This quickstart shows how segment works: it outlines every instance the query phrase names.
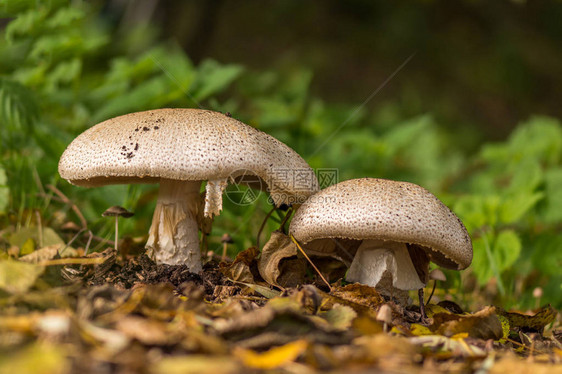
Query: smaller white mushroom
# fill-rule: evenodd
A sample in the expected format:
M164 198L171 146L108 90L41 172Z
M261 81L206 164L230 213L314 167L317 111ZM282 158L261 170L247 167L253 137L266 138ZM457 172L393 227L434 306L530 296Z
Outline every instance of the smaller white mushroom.
M465 227L455 214L430 192L415 184L381 179L364 178L345 181L322 190L307 200L294 215L289 230L297 240L316 253L335 254L339 249L338 257L342 257L341 252L346 249L341 239L350 239L362 242L356 250L350 249L347 254L352 261L346 277L347 281L358 282L375 287L384 294L391 295L403 301L407 290L421 289L427 284L430 260L443 267L458 270L466 268L472 262L472 244Z

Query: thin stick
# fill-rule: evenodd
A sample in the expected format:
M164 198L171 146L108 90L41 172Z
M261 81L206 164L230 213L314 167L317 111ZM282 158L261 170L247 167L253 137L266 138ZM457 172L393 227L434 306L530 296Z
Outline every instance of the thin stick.
M39 211L35 209L35 213L38 229L39 248L43 248L44 244L43 235L43 230L41 216Z
M226 260L227 248L228 244L225 240L223 243L223 249L221 258L221 262L224 262Z
M48 260L43 261L38 263L41 266L68 265L74 265L72 264L81 265L90 265L101 264L107 259L103 257L99 257L97 258L64 258Z
M275 210L276 209L275 204L272 209L268 212L263 221L258 231L256 241L256 245L259 250L260 248L260 237L263 230L267 221Z
M50 184L46 186L52 191L60 198L62 199L65 204L68 204L78 217L80 221L83 228L87 228L87 222L83 215L77 206L67 197L59 190L54 186Z
M283 232L285 231L284 228L285 225L291 215L293 211L293 208L291 207L290 206L283 220L280 225L280 227L279 229Z
M427 305L430 303L430 299L431 301L433 294L434 296L434 290L435 292L437 280L434 280L434 282L432 290L428 299L425 303Z
M311 260L307 255L299 244L293 236L292 234L289 234L291 239L295 243L297 247L308 261L326 284L330 290L331 293L332 289L332 288L328 281L325 279L323 275Z
M91 230L88 230L89 237L85 248L84 254L86 255L88 253L90 245L94 235L93 234Z
M71 239L62 249L59 249L58 254L60 256L62 252L74 242L85 229L80 229Z
M422 288L421 287L418 291L418 295L420 307L421 321L425 323L427 321L427 317L425 309L424 300L424 289Z

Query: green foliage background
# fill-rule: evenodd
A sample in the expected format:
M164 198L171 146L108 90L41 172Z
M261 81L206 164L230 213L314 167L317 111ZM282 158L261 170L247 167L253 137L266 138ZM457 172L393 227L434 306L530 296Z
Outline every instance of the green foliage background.
M545 293L541 300L562 308L562 226L562 127L558 119L538 115L522 121L505 141L481 145L476 152L469 152L463 143L465 131L454 132L449 124L438 123L431 114L412 117L401 116L389 107L371 113L357 103L328 104L309 90L314 74L303 65L274 71L252 70L242 66L205 59L195 65L175 42L158 40L149 28L132 28L116 39L112 38L112 29L99 14L100 8L88 2L17 0L1 0L2 17L13 18L2 32L0 43L0 249L8 250L10 229L38 224L32 212L39 212L43 224L57 229L68 220L77 220L69 208L52 198L45 185L54 184L79 205L94 232L107 237L112 236L112 223L101 219L100 215L108 206L118 204L137 211L136 217L122 224L124 234L135 237L145 235L149 225L157 191L154 186L113 186L96 189L77 188L60 179L57 173L58 158L73 138L88 127L107 118L134 111L165 107L200 107L233 113L235 117L278 138L295 149L315 168L338 168L340 180L368 176L410 181L430 189L456 212L467 226L474 243L474 264L464 273L449 272L448 287L461 290L457 298L484 303L494 301L521 308L535 305L532 290L539 285ZM256 204L240 207L225 201L225 209L216 221L210 240L211 249L220 248L220 236L226 231L236 239L231 254L255 244L258 228L269 207L263 195Z

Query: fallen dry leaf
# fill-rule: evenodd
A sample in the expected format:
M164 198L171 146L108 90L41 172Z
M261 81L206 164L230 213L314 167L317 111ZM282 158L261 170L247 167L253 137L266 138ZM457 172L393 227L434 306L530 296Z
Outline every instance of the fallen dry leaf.
M294 361L305 351L309 344L306 340L297 340L282 346L272 348L264 352L258 352L251 350L239 348L235 348L233 352L234 356L238 357L247 367L255 369L269 370L279 368L290 362Z
M518 329L524 331L542 332L545 326L553 322L555 319L558 313L551 305L546 305L532 315L528 315L516 312L508 312L498 307L498 314L504 316L509 321L510 329Z
M446 313L438 313L433 316L433 324L430 326L430 330L442 335L449 337L461 333L468 333L471 337L485 340L490 339L498 340L503 337L503 332L501 323L497 315L494 307L487 307L482 310L473 314L465 315L461 315Z
M75 257L79 254L76 250L63 244L52 244L54 245L47 246L19 258L20 261L32 263L40 263L45 261L54 259L57 255L63 258L70 257Z
M255 247L250 247L244 251L240 252L232 263L225 266L221 264L220 272L228 278L234 281L246 283L255 283L254 275L252 274L251 267L256 261L256 258L259 254L259 250Z
M229 356L224 356L218 355L214 356L200 355L183 355L185 356L167 357L163 358L150 367L151 373L158 374L223 374L238 373L242 372L242 367L235 359Z
M0 260L0 289L15 294L24 293L32 287L38 278L44 271L44 267L34 264L19 261L10 259L3 260Z
M306 263L301 259L297 258L298 249L289 236L279 231L274 231L268 241L264 246L258 264L259 272L263 279L268 283L275 286L286 287L293 287L304 283L304 277L306 269Z
M497 361L491 368L489 372L491 374L503 374L507 373L512 374L562 374L562 365L555 365L542 363L538 363L523 359L511 354Z

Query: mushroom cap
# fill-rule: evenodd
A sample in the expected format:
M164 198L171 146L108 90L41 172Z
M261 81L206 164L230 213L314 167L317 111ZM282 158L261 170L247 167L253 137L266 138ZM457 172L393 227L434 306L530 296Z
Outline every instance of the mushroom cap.
M125 208L120 206L112 206L102 213L103 218L104 217L111 216L118 216L126 218L129 218L135 215L133 212L129 211Z
M361 240L374 239L419 245L426 251L433 262L443 267L453 269L463 269L469 266L472 260L472 243L467 231L458 217L436 197L425 189L412 183L370 178L364 178L345 181L331 186L313 195L298 209L293 218L289 230L296 239L306 244L316 239L331 238L341 238Z
M160 178L191 181L236 178L248 173L254 175L267 184L275 204L292 204L297 200L301 202L318 189L318 182L312 169L296 152L283 143L267 134L219 112L195 109L158 109L119 116L100 123L83 132L67 147L59 162L59 174L74 185L92 187L113 184L142 183L158 183ZM301 178L298 183L293 183L297 173Z

